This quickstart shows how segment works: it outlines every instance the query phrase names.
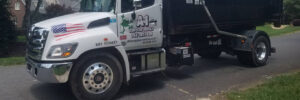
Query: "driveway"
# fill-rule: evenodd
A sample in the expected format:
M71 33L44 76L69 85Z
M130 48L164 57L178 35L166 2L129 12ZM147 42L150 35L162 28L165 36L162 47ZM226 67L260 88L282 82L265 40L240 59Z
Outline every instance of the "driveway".
M139 77L133 80L129 86L124 86L114 99L119 100L199 100L199 98L205 98L211 95L232 89L245 86L270 77L277 74L299 70L300 70L300 33L295 33L276 37L272 37L272 45L278 49L277 54L273 54L267 66L256 68L250 68L242 65L237 61L236 57L234 57L223 54L220 59L214 60L206 60L196 55L194 66L185 66L178 69L169 69L165 72ZM4 67L0 67L0 100L73 100L75 99L70 90L65 84L52 84L42 83L34 79L26 72L24 64L23 66Z

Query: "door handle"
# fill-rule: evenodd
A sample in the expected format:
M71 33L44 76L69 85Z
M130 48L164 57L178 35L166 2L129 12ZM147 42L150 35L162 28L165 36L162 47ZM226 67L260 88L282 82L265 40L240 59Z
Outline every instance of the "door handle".
M150 21L149 24L153 25L157 25L157 21Z

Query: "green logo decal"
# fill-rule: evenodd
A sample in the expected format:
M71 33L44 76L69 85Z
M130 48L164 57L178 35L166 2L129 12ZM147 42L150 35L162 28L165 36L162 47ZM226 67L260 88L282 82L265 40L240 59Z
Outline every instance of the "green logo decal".
M121 25L123 29L120 33L123 34L125 34L126 29L124 29L128 27L129 30L133 28L133 24L132 26L133 21L131 20L126 19L124 15L122 15L121 18L122 18L122 22Z

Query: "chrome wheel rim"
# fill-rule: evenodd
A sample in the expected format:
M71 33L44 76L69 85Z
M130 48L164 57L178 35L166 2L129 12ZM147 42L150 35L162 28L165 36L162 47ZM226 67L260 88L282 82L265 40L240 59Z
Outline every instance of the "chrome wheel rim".
M267 54L267 47L265 43L263 42L261 42L257 45L256 50L256 55L259 61L260 60L264 60L266 58Z
M104 63L95 63L91 65L85 70L82 80L83 84L83 85L87 92L95 94L100 94L104 92L111 86L113 79L113 73L111 67Z

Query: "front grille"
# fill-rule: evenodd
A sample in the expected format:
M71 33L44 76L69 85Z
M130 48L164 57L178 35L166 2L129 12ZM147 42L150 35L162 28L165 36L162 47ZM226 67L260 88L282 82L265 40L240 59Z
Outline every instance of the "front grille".
M33 27L30 31L28 35L29 39L27 43L27 55L31 58L37 60L41 60L41 59L43 52L45 46L49 31L46 30L42 28L38 27Z

